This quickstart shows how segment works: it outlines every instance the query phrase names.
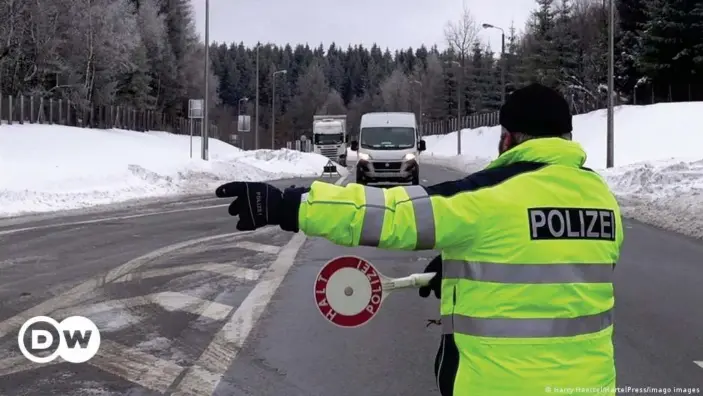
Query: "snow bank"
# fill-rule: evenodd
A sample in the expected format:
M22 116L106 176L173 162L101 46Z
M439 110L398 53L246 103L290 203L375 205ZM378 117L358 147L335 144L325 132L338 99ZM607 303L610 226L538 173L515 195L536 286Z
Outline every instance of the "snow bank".
M588 155L586 166L596 169L605 177L621 203L624 214L635 219L703 239L703 136L703 102L671 103L642 106L620 106L615 108L615 168L605 170L606 160L607 110L600 110L574 117L574 139L583 145ZM482 168L489 161L497 156L497 148L501 127L484 127L478 129L462 131L462 156L456 156L457 138L456 132L445 135L425 137L428 149L423 155L423 161L457 169L470 173Z
M600 172L605 177L619 201L624 215L651 224L698 238L703 239L703 160L679 158L670 160L650 161L611 169ZM703 151L703 146L698 147ZM699 157L703 157L703 152Z
M123 130L101 130L45 125L25 125L0 125L0 217L27 212L40 212L80 208L135 199L185 194L210 193L217 184L232 180L259 181L298 177L314 177L319 175L328 160L320 155L289 150L268 150L244 151L216 139L210 139L209 150L210 161L200 161L200 137L193 137L193 159L190 158L190 137L162 132L143 133ZM343 175L346 169L337 167Z

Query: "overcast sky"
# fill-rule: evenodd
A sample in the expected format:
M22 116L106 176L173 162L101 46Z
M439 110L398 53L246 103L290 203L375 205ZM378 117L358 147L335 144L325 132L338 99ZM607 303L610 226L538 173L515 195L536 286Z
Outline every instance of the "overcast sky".
M381 46L393 49L437 45L444 48L443 30L447 21L459 19L462 11L462 0L210 0L210 40L218 42L242 42L251 47L258 41L279 44L290 44L307 43L314 47L321 43L327 46L333 41L345 47L349 44L361 44L368 46L375 42ZM518 30L522 30L530 12L536 5L535 0L463 0L474 16L478 24L489 23L502 27L507 31L513 21ZM204 38L205 0L193 0L198 30ZM500 50L500 32L496 30L485 30L480 32L480 39L490 43L495 52Z

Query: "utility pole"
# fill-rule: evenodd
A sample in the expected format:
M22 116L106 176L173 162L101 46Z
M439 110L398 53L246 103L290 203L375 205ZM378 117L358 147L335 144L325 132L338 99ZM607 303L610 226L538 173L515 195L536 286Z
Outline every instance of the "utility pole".
M501 29L502 34L501 35L502 39L501 46L501 104L505 104L506 88L506 64L505 39L505 32Z
M615 13L614 0L609 0L609 24L608 29L609 43L608 66L608 99L607 122L607 168L612 168L614 165L614 102L615 98L614 89L614 32L615 28L614 24L615 18Z
M461 155L461 123L462 111L463 75L463 69L462 64L456 61L450 61L449 63L457 68L457 70L455 73L457 80L457 155Z
M261 43L259 41L256 48L256 92L255 115L255 149L258 150L259 148L259 100L260 102L259 93L260 80L259 73L259 59L260 59L259 55Z
M209 76L209 61L210 63L209 54L209 0L205 0L205 42L204 89L204 117L202 127L202 132L201 155L203 160L208 160L208 150L209 128L209 82L208 84Z
M275 150L275 98L276 76L280 74L286 74L288 70L282 70L278 71L274 71L272 75L272 92L271 99L272 103L271 108L272 106L271 125L271 150Z
M419 94L420 100L420 118L419 122L420 126L420 136L424 136L423 112L423 91L422 93L423 88L423 84L419 80L415 80L412 82L420 86L420 96Z
M485 23L481 26L485 29L496 29L501 31L501 56L500 60L501 66L501 103L505 103L506 89L506 73L505 71L506 67L505 60L506 56L505 47L505 32L503 28L487 23Z

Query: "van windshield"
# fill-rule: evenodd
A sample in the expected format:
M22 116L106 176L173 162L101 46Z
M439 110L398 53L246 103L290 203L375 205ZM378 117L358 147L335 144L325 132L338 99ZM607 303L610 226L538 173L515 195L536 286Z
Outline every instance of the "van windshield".
M391 150L411 148L415 146L415 129L408 127L370 127L361 129L360 143L360 147L377 150Z

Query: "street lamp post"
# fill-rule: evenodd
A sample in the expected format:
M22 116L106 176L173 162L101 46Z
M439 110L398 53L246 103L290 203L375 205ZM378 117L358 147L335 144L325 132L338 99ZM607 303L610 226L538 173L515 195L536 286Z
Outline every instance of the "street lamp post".
M271 120L271 143L272 141L271 149L274 150L275 148L275 98L276 76L280 74L287 74L287 70L280 70L278 71L274 71L272 75L272 92L271 99L272 103L271 105L272 109Z
M420 87L420 122L419 120L420 126L420 133L421 137L424 133L423 114L423 91L422 93L423 85L419 80L414 80L413 83L419 85Z
M615 20L614 0L609 0L609 26L608 30L609 42L608 65L608 98L607 121L607 155L606 164L607 168L612 168L614 165L614 101L615 97L614 92L614 32L615 28L614 24Z
M203 160L208 160L208 150L209 128L209 101L208 97L209 85L208 81L209 79L209 64L210 60L209 55L209 0L205 0L205 37L204 82L204 110L202 129L202 133L201 156Z
M461 71L461 75L459 75L459 72L456 73L458 82L457 93L457 155L461 155L461 124L463 96L462 94L463 88L463 67L459 62L455 61L450 61L449 63L454 66L456 66L459 71Z
M506 73L505 71L506 67L505 56L506 56L505 49L505 33L504 29L494 25L485 23L481 26L485 29L496 29L501 31L501 59L500 57L501 65L501 103L505 103L506 85L505 77Z
M255 112L255 142L254 146L257 151L259 148L259 100L260 102L259 93L260 80L259 73L259 52L261 43L257 43L256 50L256 92L255 97L256 95Z

